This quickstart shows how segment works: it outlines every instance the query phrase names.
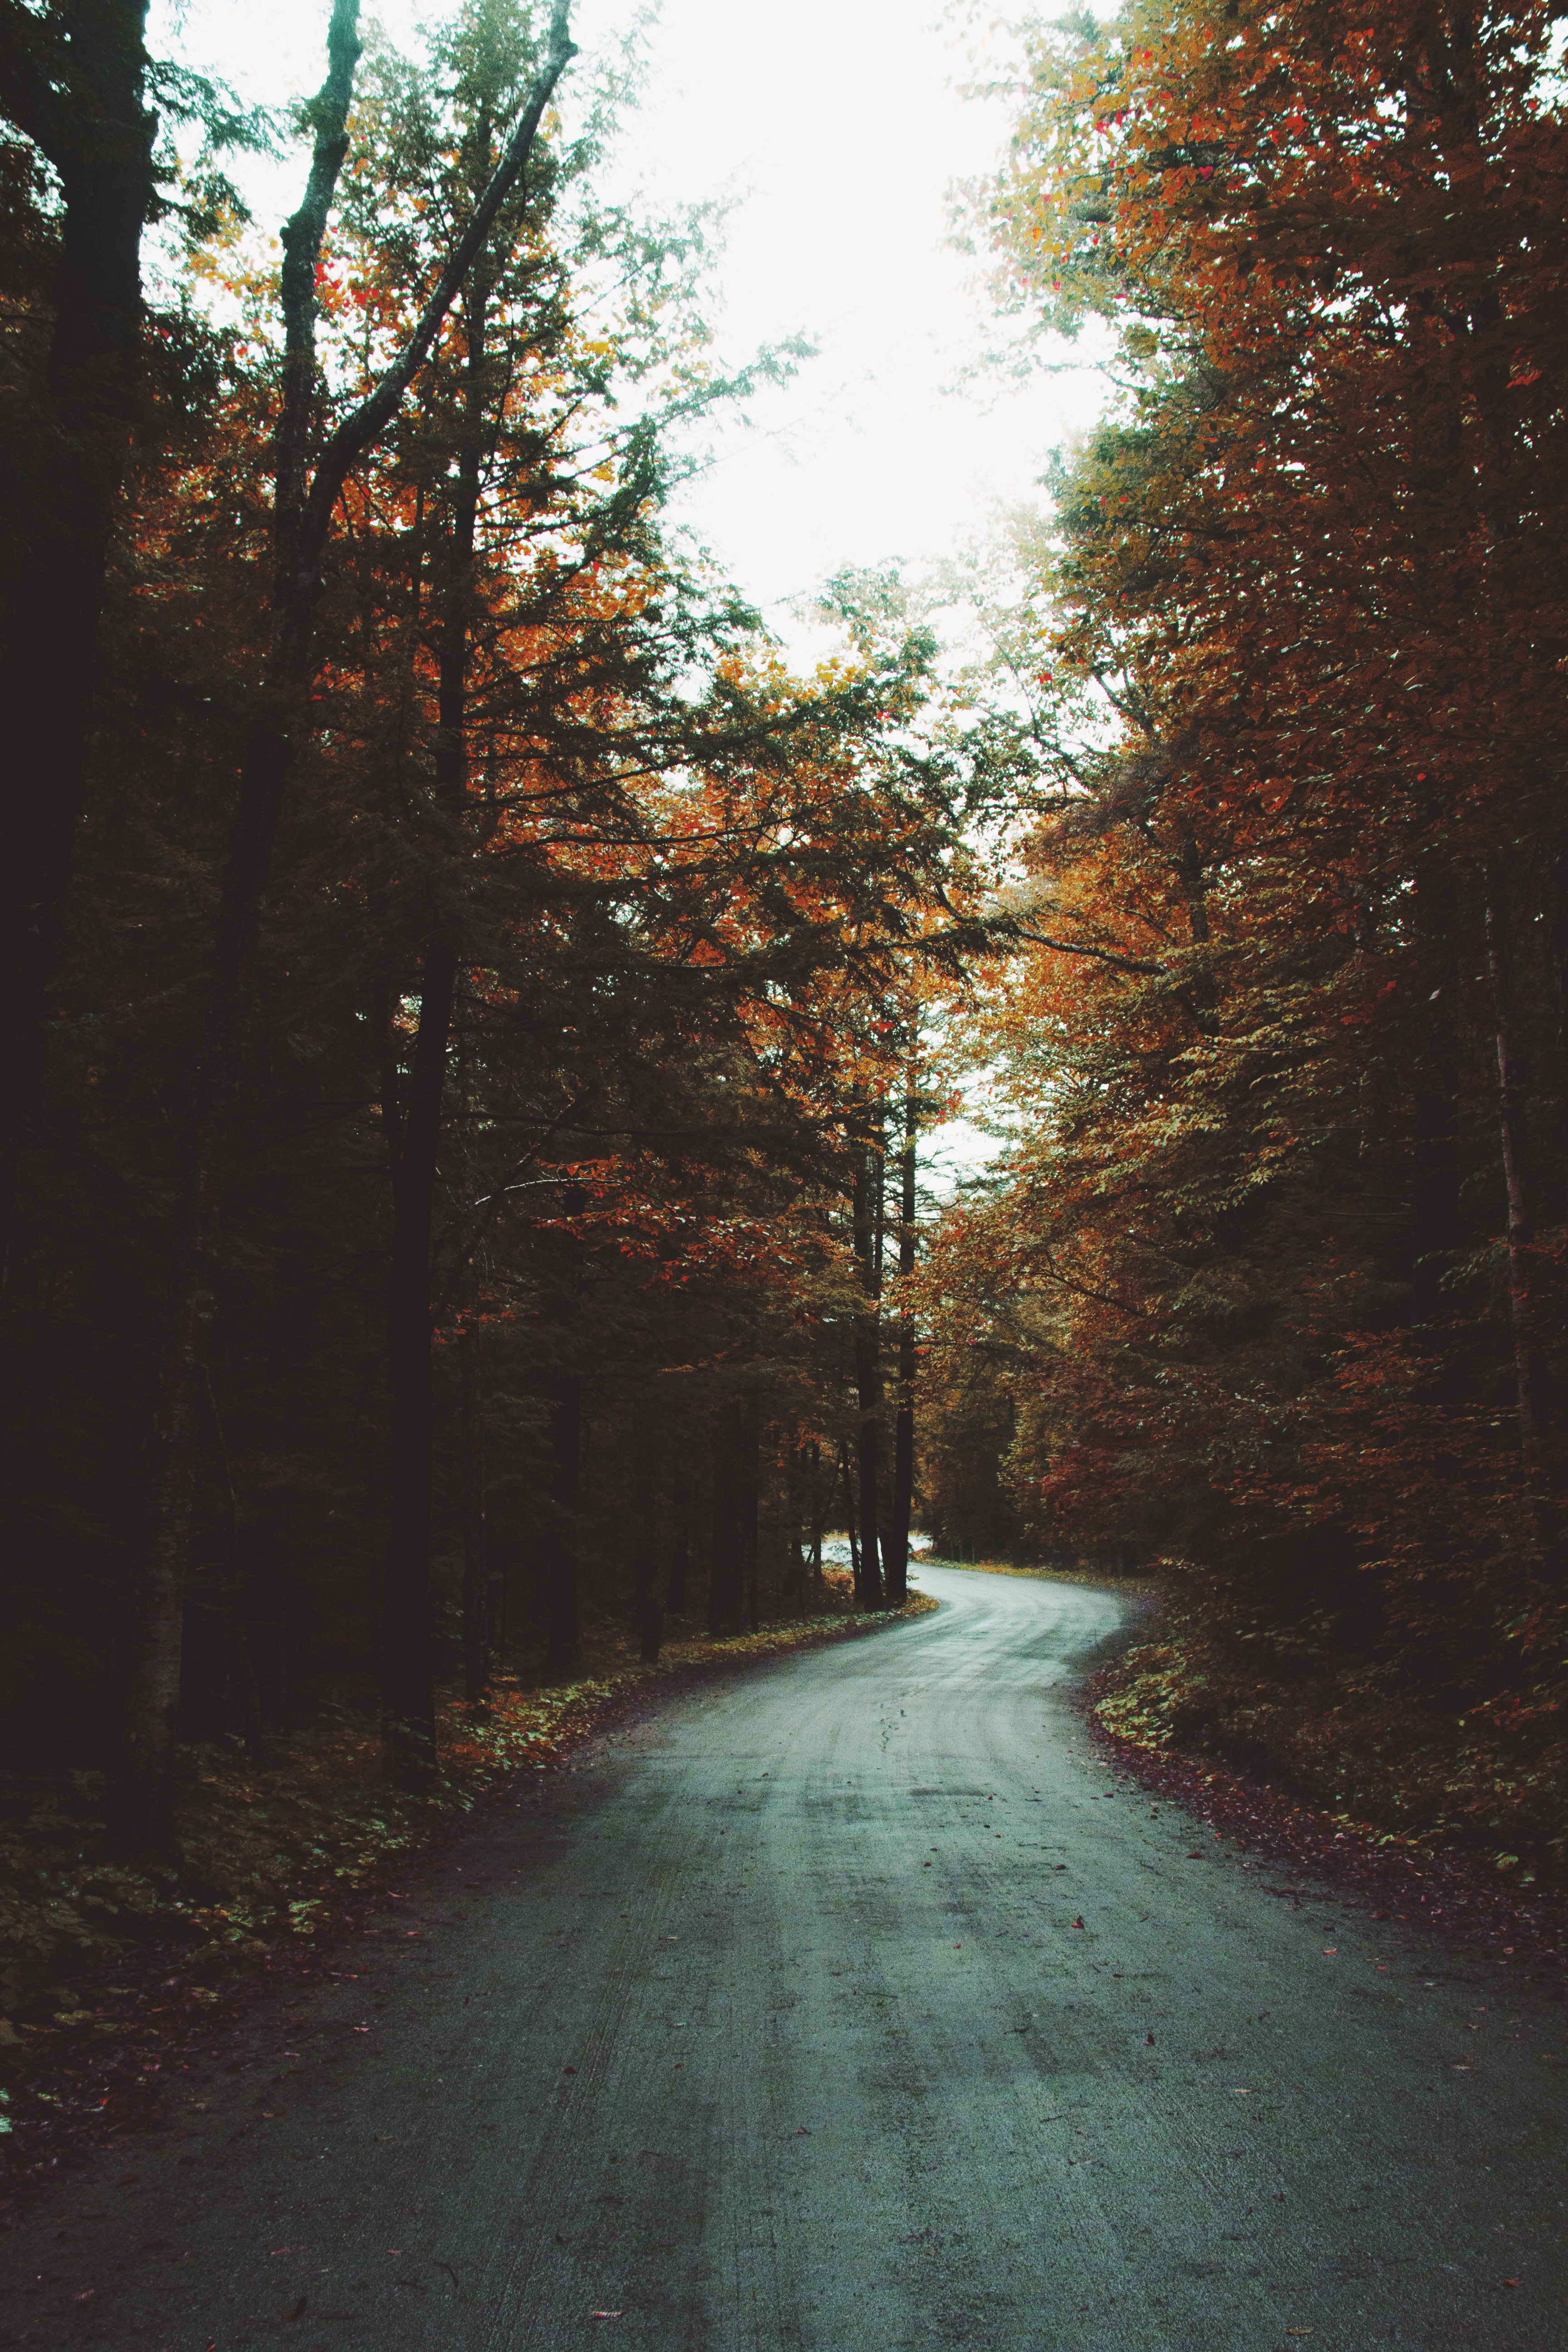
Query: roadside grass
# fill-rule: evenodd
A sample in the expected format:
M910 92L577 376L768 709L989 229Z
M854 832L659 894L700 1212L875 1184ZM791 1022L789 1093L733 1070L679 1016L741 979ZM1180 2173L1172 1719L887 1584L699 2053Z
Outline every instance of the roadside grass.
M81 1771L16 1797L0 1827L0 2053L14 2084L62 2036L123 2032L121 2006L107 1997L113 1978L141 1974L141 1958L154 1948L177 1973L184 2000L216 2003L226 1982L334 1923L357 1893L508 1777L550 1769L638 1686L882 1628L897 1619L854 1611L847 1580L827 1576L823 1612L721 1640L694 1633L666 1643L658 1664L643 1664L628 1634L604 1628L584 1642L585 1675L569 1685L537 1689L503 1678L481 1708L448 1696L438 1707L439 1772L428 1791L410 1794L390 1782L374 1719L338 1717L258 1762L230 1747L186 1749L176 1815L180 1864L169 1869L131 1867L105 1852L101 1774ZM913 1597L903 1616L921 1616L938 1603Z

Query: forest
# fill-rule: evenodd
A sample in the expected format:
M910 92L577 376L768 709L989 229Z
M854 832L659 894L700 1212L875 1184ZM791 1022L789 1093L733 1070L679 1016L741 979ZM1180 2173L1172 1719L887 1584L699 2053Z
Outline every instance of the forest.
M1214 1749L1398 1835L1462 1839L1527 1878L1562 1871L1564 1788L1563 1280L1568 1211L1568 287L1563 19L1523 0L1151 0L1021 26L1010 144L956 215L1021 367L1092 350L1110 387L1100 425L1050 456L1038 504L942 584L847 571L820 591L840 651L807 676L665 517L702 422L807 360L783 344L739 375L716 367L702 311L713 225L606 202L600 166L633 91L607 81L570 140L554 102L576 60L568 1L465 0L407 57L332 0L317 96L286 121L147 48L143 0L0 0L4 268L0 1127L5 1575L0 1754L14 1819L84 1822L100 1886L133 1864L193 1883L192 1793L329 1752L416 1799L503 1708L679 1636L904 1608L911 1527L949 1558L1048 1559L1157 1580L1163 1613L1101 1712L1126 1737ZM921 1144L982 1072L999 1111L995 1158L944 1200L925 1182ZM253 149L289 158L301 193L287 222L251 219L229 174ZM961 593L980 650L954 658L935 621Z

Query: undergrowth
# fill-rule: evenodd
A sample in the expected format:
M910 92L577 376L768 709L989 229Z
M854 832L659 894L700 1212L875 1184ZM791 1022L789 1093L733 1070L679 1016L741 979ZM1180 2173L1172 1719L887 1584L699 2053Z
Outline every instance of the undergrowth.
M1221 1625L1178 1586L1169 1586L1153 1637L1131 1647L1110 1671L1093 1713L1105 1730L1146 1752L1202 1753L1268 1780L1322 1811L1349 1835L1427 1852L1457 1847L1485 1855L1518 1886L1562 1885L1565 1875L1564 1799L1568 1796L1568 1744L1560 1729L1534 1723L1517 1734L1479 1712L1467 1717L1402 1691L1394 1678L1367 1660L1293 1642L1282 1629Z

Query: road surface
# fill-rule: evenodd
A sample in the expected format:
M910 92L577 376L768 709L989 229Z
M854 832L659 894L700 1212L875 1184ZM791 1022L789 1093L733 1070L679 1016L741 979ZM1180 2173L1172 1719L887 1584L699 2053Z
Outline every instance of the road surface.
M163 2352L1363 2352L1387 2344L1466 2352L1563 2352L1568 2342L1563 2011L1503 1967L1285 1879L1104 1767L1060 1694L1120 1618L1111 1595L1019 1579L926 1569L941 1613L673 1696L578 1770L491 1811L341 1964L351 1975L297 2003L249 2070L187 2078L163 2132L71 2181L0 2250L0 2342Z

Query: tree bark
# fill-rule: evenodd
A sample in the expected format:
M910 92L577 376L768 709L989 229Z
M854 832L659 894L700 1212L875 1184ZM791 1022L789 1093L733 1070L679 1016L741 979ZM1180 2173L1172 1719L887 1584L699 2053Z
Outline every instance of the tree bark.
M652 1444L645 1437L637 1445L634 1467L633 1495L634 1540L634 1617L642 1664L658 1664L663 1635L663 1610L658 1589L658 1517L657 1506L657 1479Z
M847 1442L840 1444L837 1461L837 1475L844 1488L847 1538L850 1549L853 1594L857 1606L861 1606L862 1585L858 1525L858 1512L849 1446Z
M682 1618L686 1612L691 1539L692 1489L685 1473L677 1468L672 1478L671 1512L673 1523L666 1608L670 1618Z
M879 1459L881 1444L881 1380L879 1318L877 1311L879 1285L876 1260L876 1156L869 1138L856 1149L853 1213L854 1242L862 1297L854 1334L855 1372L858 1410L857 1445L858 1476L859 1533L856 1573L856 1601L861 1609L879 1610L886 1605L880 1566L879 1516Z
M1512 952L1508 908L1495 877L1488 877L1485 929L1495 1034L1500 1148L1506 1192L1510 1310L1515 1368L1520 1447L1546 1566L1554 1575L1561 1565L1552 1475L1552 1404L1535 1258L1536 1234L1525 1146L1524 1119L1525 1087L1515 1026Z
M405 1786L427 1783L436 1764L435 1704L430 1613L430 1559L435 1423L432 1343L431 1245L451 1012L457 980L457 960L446 941L427 948L422 979L420 1017L393 1171L394 1226L387 1287L387 1360L392 1400L391 1522L384 1592L383 1717L396 1775Z
M1456 1126L1458 1078L1453 1024L1457 912L1455 877L1438 846L1427 848L1414 896L1422 984L1426 992L1425 1036L1417 1049L1414 1076L1410 1222L1411 1238L1411 1323L1418 1330L1432 1331L1444 1318L1443 1278L1452 1265L1458 1240L1459 1203Z
M485 1412L482 1334L477 1318L478 1273L471 1258L464 1279L463 1318L458 1338L463 1499L463 1623L465 1697L471 1706L480 1705L487 1696L490 1666L490 1593L487 1517Z
M739 1423L740 1405L731 1400L720 1407L715 1415L710 1558L708 1630L711 1636L730 1635L741 1631L742 1587L740 1535L740 1495L742 1433Z
M547 1683L569 1682L580 1673L582 1662L581 1622L576 1517L579 1503L582 1420L581 1381L574 1375L563 1381L552 1417L552 1524L545 1547L546 1583L546 1652L544 1676Z
M393 1401L392 1523L385 1588L384 1716L395 1773L408 1786L426 1782L437 1765L430 1590L435 1444L432 1250L445 1097L459 964L451 926L434 907L418 985L420 1007L408 1102L393 1156L394 1224L388 1297L387 1361ZM460 835L468 786L467 709L472 580L486 405L486 291L480 284L466 306L464 415L446 566L437 674L437 730L434 762L435 800ZM483 1532L476 1562L469 1558L469 1459L465 1446L464 1636L466 1692L475 1699L483 1685ZM460 1379L467 1379L471 1353L464 1338ZM481 1457L477 1507L481 1532L483 1517Z
M760 1630L759 1552L761 1487L761 1438L759 1405L755 1396L747 1396L740 1410L736 1492L738 1513L738 1566L743 1592L747 1627L752 1633Z
M906 1288L916 1265L917 1151L918 1103L911 1080L904 1107L904 1140L900 1159L900 1217L899 1237L899 1274L906 1289L900 1303L897 1403L895 1419L892 1487L889 1532L885 1548L885 1577L889 1607L902 1608L908 1601L908 1563L914 1484L916 1333Z
M39 19L10 0L0 10L0 107L51 163L59 177L63 213L53 291L54 321L45 374L37 527L26 532L13 609L0 651L0 705L5 721L5 782L0 793L0 1288L9 1262L20 1156L39 1112L47 992L85 803L86 766L109 543L142 403L140 239L156 193L152 154L157 120L144 106L146 0L76 0L65 27L63 11ZM63 26L68 33L42 71L37 49Z

